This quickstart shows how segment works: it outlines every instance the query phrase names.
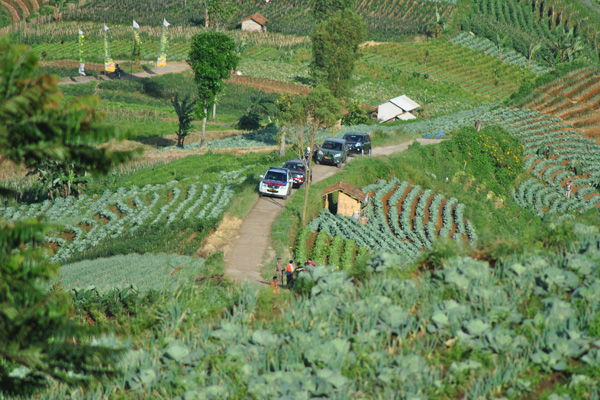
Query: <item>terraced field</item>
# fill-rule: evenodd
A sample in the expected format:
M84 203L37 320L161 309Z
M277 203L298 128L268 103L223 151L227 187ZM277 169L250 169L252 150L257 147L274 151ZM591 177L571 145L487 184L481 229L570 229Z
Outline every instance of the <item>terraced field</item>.
M432 80L454 84L470 92L496 100L501 100L517 90L523 81L533 79L534 73L518 66L503 63L497 58L442 40L437 40L426 43L391 43L365 48L361 61L399 71L426 75Z
M44 216L48 221L60 223L63 227L62 231L52 233L47 239L53 252L52 260L56 262L64 261L76 254L95 247L105 238L115 239L149 225L170 225L176 221L194 218L198 220L209 219L218 219L225 210L233 196L233 188L231 184L243 170L222 174L222 183L210 184L202 184L197 180L174 181L163 185L147 185L142 188L135 186L130 189L120 188L113 192L107 189L101 196L89 197L83 195L76 198L70 196L65 199L59 198L54 201L47 200L42 203L14 207L0 208L0 216L9 222L28 218Z
M550 117L537 111L513 109L499 109L491 112L485 119L505 126L511 133L520 137L524 145L525 165L532 178L523 182L514 193L515 201L521 206L532 209L540 215L548 213L584 212L595 207L600 209L600 192L594 185L600 175L600 146L575 128L558 117ZM573 181L573 192L570 199L566 199L564 187L569 179Z
M367 224L363 225L355 219L338 215L334 216L327 210L323 210L318 217L308 224L308 228L312 231L326 232L329 237L339 236L346 240L352 240L358 246L364 246L371 251L385 250L402 255L409 259L415 258L421 250L430 249L437 238L450 238L458 242L476 244L477 236L474 226L464 217L465 205L460 203L454 198L446 199L442 194L435 194L430 190L395 178L389 181L380 180L376 183L362 188L363 192L369 193L371 201L366 213L369 219Z
M517 107L530 109L547 115L563 119L585 134L589 138L595 140L600 144L600 72L595 68L584 68L575 71L560 79L552 82L536 90L516 105Z

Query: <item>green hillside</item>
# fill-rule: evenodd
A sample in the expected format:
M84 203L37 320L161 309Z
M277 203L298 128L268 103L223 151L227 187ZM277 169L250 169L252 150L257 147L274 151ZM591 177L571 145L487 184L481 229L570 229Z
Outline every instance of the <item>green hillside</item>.
M234 41L239 60L208 113L205 133L201 114L192 114L189 133L180 147L176 146L180 120L173 99L198 96L197 82L188 62L193 36L205 32L203 3L180 0L88 0L66 5L60 21L41 16L37 0L5 0L0 15L0 39L26 45L39 57L39 65L27 79L14 79L29 68L6 61L12 53L0 53L0 157L0 248L13 249L0 255L0 399L175 399L271 399L600 400L600 66L598 60L600 4L597 0L355 0L354 8L367 24L367 38L360 44L348 96L342 99L337 123L317 126L299 97L322 92L311 76L314 0L235 0L236 13L218 28ZM35 171L5 160L6 148L26 129L33 138L47 132L37 122L45 112L59 116L65 102L92 96L77 112L95 111L104 124L117 126L126 140L95 144L112 150L137 149L136 158L114 166L107 175L69 173L69 164L52 176L48 162L64 153L42 145L43 156ZM266 171L304 153L313 132L317 143L347 134L369 134L374 148L335 166L312 164L313 179L282 199L265 197L257 189ZM59 338L28 326L43 326L60 306L64 320L74 322L84 335L65 334L64 376L53 371L31 372L50 362L30 363L37 353L54 347ZM404 94L419 105L406 120L378 123L378 106ZM93 368L83 372L69 371L83 345L99 353L123 349L113 375L98 357L86 360ZM271 283L277 257L302 265L310 258L317 263L276 289ZM44 89L15 99L14 94L40 82L50 88L57 80L61 91L30 116L22 105L43 96ZM241 32L237 21L258 11L269 20L268 32ZM33 242L5 234L39 219L50 224ZM39 302L40 313L29 314L32 303L17 290L24 281L58 303ZM120 77L104 72L103 22L107 24L112 58L124 68ZM133 18L140 24L142 72L135 74L131 68ZM167 68L155 67L164 17L170 23ZM13 344L34 334L42 345L25 354ZM20 258L27 253L56 264L57 275L51 276L33 260ZM80 52L77 31L85 31L84 55L87 77L78 74ZM281 111L289 96L299 96L288 114ZM16 117L22 124L5 137Z

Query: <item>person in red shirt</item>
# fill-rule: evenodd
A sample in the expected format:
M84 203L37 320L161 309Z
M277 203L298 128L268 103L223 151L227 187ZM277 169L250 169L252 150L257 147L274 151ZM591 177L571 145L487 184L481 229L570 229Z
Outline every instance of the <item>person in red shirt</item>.
M271 282L270 281L270 286L274 293L278 293L278 287L277 276L273 276L273 278Z

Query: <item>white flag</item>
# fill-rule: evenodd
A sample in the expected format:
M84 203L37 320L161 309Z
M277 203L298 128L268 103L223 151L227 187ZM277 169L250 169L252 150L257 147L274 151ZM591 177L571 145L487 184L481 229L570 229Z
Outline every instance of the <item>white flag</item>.
M83 35L84 34L82 30L80 29L79 28L78 33L79 35Z
M164 27L167 27L171 25L165 20L167 19L164 19L163 24Z
M134 19L133 21L133 26L135 29L139 29L139 25Z
M104 31L110 30L109 29L106 25L105 23L104 26Z

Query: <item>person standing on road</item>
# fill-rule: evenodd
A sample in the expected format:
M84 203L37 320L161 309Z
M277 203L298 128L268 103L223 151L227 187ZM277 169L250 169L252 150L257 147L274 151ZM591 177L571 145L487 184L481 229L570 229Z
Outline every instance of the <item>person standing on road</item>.
M572 190L572 181L570 180L568 180L565 188L566 194L565 192L567 199L570 199L571 192Z
M276 268L275 270L277 282L279 287L283 287L283 277L285 269L284 265L281 258L279 256L277 259Z

